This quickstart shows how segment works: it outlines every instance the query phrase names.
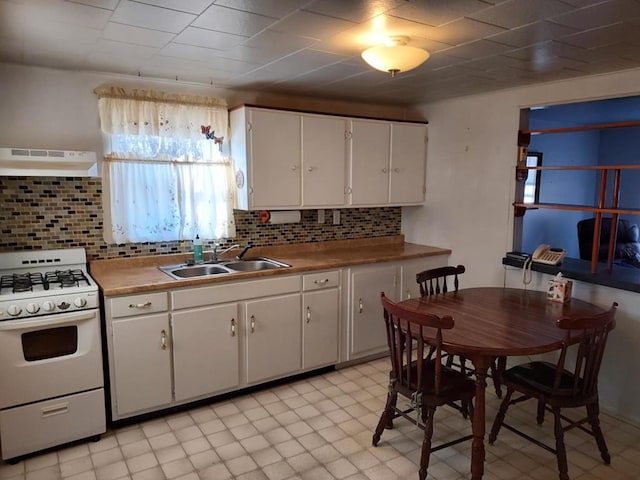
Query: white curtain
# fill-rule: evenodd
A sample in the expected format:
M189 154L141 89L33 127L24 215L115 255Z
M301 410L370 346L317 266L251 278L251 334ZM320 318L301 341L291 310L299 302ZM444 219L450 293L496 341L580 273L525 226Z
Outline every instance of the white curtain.
M150 242L192 239L197 235L204 239L235 237L235 226L233 218L234 186L231 163L226 155L227 113L226 104L216 99L207 99L141 91L125 91L118 88L110 87L98 90L101 127L106 135L108 146L103 165L105 236L106 243Z

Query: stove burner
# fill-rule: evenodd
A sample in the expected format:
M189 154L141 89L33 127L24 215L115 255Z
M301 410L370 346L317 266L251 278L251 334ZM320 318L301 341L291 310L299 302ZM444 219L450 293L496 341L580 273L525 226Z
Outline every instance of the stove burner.
M17 274L3 275L0 279L0 292L5 288L10 288L13 293L32 291L34 285L42 285L46 291L48 288L48 284L41 273L26 273L24 274Z
M88 285L90 285L89 281L82 270L75 269L77 270L66 270L62 271L58 270L50 272L46 272L44 281L48 284L59 284L61 288L79 286L79 283L83 281Z

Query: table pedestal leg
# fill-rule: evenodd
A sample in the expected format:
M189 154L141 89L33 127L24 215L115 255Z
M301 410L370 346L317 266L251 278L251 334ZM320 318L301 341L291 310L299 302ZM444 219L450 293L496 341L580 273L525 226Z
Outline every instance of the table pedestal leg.
M485 430L485 393L487 372L492 359L485 357L475 357L471 359L475 367L476 389L474 407L474 413L472 423L472 432L473 436L472 445L472 455L471 468L472 480L481 480L483 476L485 456L484 442Z

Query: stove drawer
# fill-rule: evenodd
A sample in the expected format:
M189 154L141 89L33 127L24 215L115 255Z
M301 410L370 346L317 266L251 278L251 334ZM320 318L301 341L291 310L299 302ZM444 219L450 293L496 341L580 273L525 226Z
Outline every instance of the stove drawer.
M101 434L106 431L104 389L100 389L79 393L24 406L7 409L0 411L0 439L2 459L6 460L51 447Z

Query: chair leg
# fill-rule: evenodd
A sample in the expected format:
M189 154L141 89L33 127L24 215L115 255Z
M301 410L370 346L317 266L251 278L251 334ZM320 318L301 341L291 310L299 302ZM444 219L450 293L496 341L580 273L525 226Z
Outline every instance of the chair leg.
M493 363L492 368L492 377L494 384L495 391L498 398L502 398L502 375L506 368L506 357L502 356L496 359Z
M382 413L375 431L372 441L373 446L377 446L378 443L385 428L389 429L393 429L393 418L394 408L397 402L397 392L391 390L388 394L386 404L384 409Z
M538 425L542 425L544 421L544 420L546 405L545 399L541 396L538 400L537 409L537 413L536 418Z
M431 449L431 443L433 432L433 427L435 411L435 407L427 408L423 406L422 410L423 418L426 418L426 422L424 430L424 434L419 471L419 480L425 480L427 476L427 472L429 464Z
M566 448L564 442L564 432L561 420L559 407L553 407L554 419L554 430L556 441L556 454L560 480L569 480Z
M490 444L494 443L496 439L504 420L507 411L509 407L511 398L514 392L515 391L511 389L507 389L505 396L501 403L500 407L495 419L488 439Z
M599 423L599 406L597 402L586 405L590 425L595 438L603 460L605 464L609 465L611 461L610 455Z

